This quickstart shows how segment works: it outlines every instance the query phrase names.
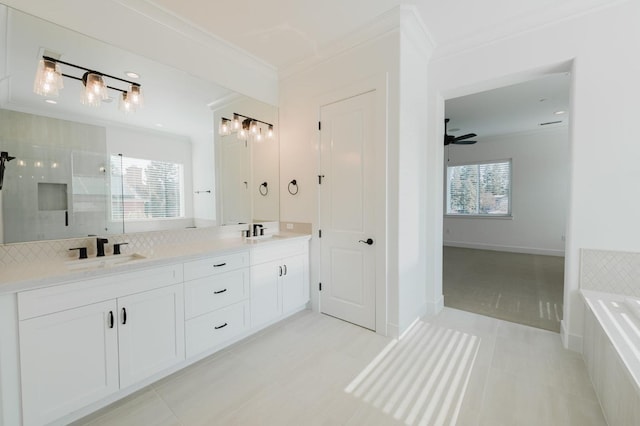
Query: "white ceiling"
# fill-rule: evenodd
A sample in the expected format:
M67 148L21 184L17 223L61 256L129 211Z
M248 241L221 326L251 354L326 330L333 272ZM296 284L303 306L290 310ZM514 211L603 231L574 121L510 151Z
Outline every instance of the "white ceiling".
M576 13L583 12L611 2L612 0L487 0L480 1L464 0L245 0L234 1L171 0L116 0L134 9L141 10L140 2L157 6L206 31L228 41L281 70L300 61L314 56L323 47L334 43L364 26L400 4L415 6L436 44L442 49L465 41L477 44L563 19Z
M585 12L611 2L612 0L486 0L481 2L466 0L261 0L216 1L194 0L108 0L103 7L120 5L125 13L144 15L170 28L179 29L173 23L161 21L162 14L153 14L154 9L173 16L188 26L196 27L217 38L222 39L280 70L284 70L301 61L312 58L325 48L360 29L400 4L413 5L424 21L437 47L436 56L450 53L451 49L478 45L504 36L562 20L576 13ZM92 55L82 41L60 46L63 58L71 62L89 63L105 72L119 73L132 68L141 73L147 99L145 109L134 118L152 127L156 122L167 122L166 127L182 134L184 129L195 126L194 116L203 117L210 112L204 105L231 93L213 82L204 82L176 69L159 67L155 63L105 45L101 50L103 55ZM560 87L554 79L537 81L535 86L513 86L480 96L492 96L491 101L471 96L447 102L447 113L452 119L451 126L487 135L514 130L516 123L523 130L540 123L543 115L549 113L549 105L533 104L543 97L568 103L568 98L556 90L568 92L567 87ZM35 67L38 47L55 48L53 39L31 28L24 34L20 49L26 53L30 66ZM55 4L41 0L32 2L31 13L48 15L64 6L81 5L77 0L60 0ZM101 19L91 10L86 10L74 7L73 14L67 14L68 25L82 27L83 17L97 24ZM12 80L20 80L25 94L29 92L33 74L14 68ZM73 108L86 115L87 111L74 100ZM123 64L122 69L110 69L110 62ZM20 1L4 0L19 7L24 4ZM15 100L22 96L16 91L11 91ZM96 117L112 118L101 111ZM167 92L166 80L174 82ZM114 54L120 59L114 62L109 58ZM110 23L115 30L118 23ZM176 114L181 110L188 114Z
M570 114L570 89L571 77L569 73L558 73L521 83L452 99L445 101L445 116L451 120L448 124L449 135L458 136L469 133L476 133L480 138L526 131L531 131L567 125ZM549 123L559 121L560 123L541 126L541 123ZM563 110L565 114L555 114Z

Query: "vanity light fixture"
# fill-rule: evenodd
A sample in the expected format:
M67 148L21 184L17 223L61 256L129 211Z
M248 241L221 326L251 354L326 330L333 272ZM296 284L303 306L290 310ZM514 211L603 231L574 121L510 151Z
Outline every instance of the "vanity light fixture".
M218 133L222 136L230 135L231 133L236 132L238 139L243 140L250 139L257 142L261 142L265 139L274 139L274 125L260 120L237 113L233 113L233 120L222 116L219 126Z
M85 87L81 93L81 102L86 105L93 106L98 106L109 98L107 89L121 92L120 109L126 112L132 112L143 105L143 96L140 84L94 70L57 59L44 54L39 62L34 83L34 93L49 97L58 95L59 90L63 88L63 77L81 81ZM61 65L85 71L83 75L79 77L61 72ZM105 79L115 80L116 82L129 83L127 89L107 85Z

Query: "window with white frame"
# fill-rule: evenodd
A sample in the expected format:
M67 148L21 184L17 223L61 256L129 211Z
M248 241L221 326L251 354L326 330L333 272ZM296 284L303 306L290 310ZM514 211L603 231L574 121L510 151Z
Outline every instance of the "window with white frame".
M131 158L118 155L111 155L111 215L113 220L152 220L184 217L184 205L183 188L184 184L183 165L174 163L152 160Z
M481 216L490 217L511 215L511 160L481 162L470 164L461 164L447 167L447 191L446 214L452 216Z

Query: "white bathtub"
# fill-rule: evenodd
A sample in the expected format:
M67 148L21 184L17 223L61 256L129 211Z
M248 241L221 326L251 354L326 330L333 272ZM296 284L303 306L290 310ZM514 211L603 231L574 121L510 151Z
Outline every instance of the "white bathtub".
M586 290L582 290L584 299L603 329L634 380L636 387L640 392L640 300L622 295Z
M586 290L581 290L586 305L583 356L592 381L609 425L640 425L640 300L622 295Z

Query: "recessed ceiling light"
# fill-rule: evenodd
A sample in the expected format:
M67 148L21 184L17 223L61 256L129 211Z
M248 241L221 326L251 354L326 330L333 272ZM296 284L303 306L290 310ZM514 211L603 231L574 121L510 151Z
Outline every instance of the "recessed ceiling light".
M51 104L57 104L57 101L52 99L46 99L45 102Z
M452 128L448 130L451 132L455 132L460 131L460 128Z
M561 115L566 113L566 111L562 110L558 110L560 111L555 111L554 114L557 115Z
M129 77L129 78L136 79L140 78L140 75L138 73L131 71L127 71L126 70L125 75Z
M162 123L156 123L156 126L159 127L164 127Z

